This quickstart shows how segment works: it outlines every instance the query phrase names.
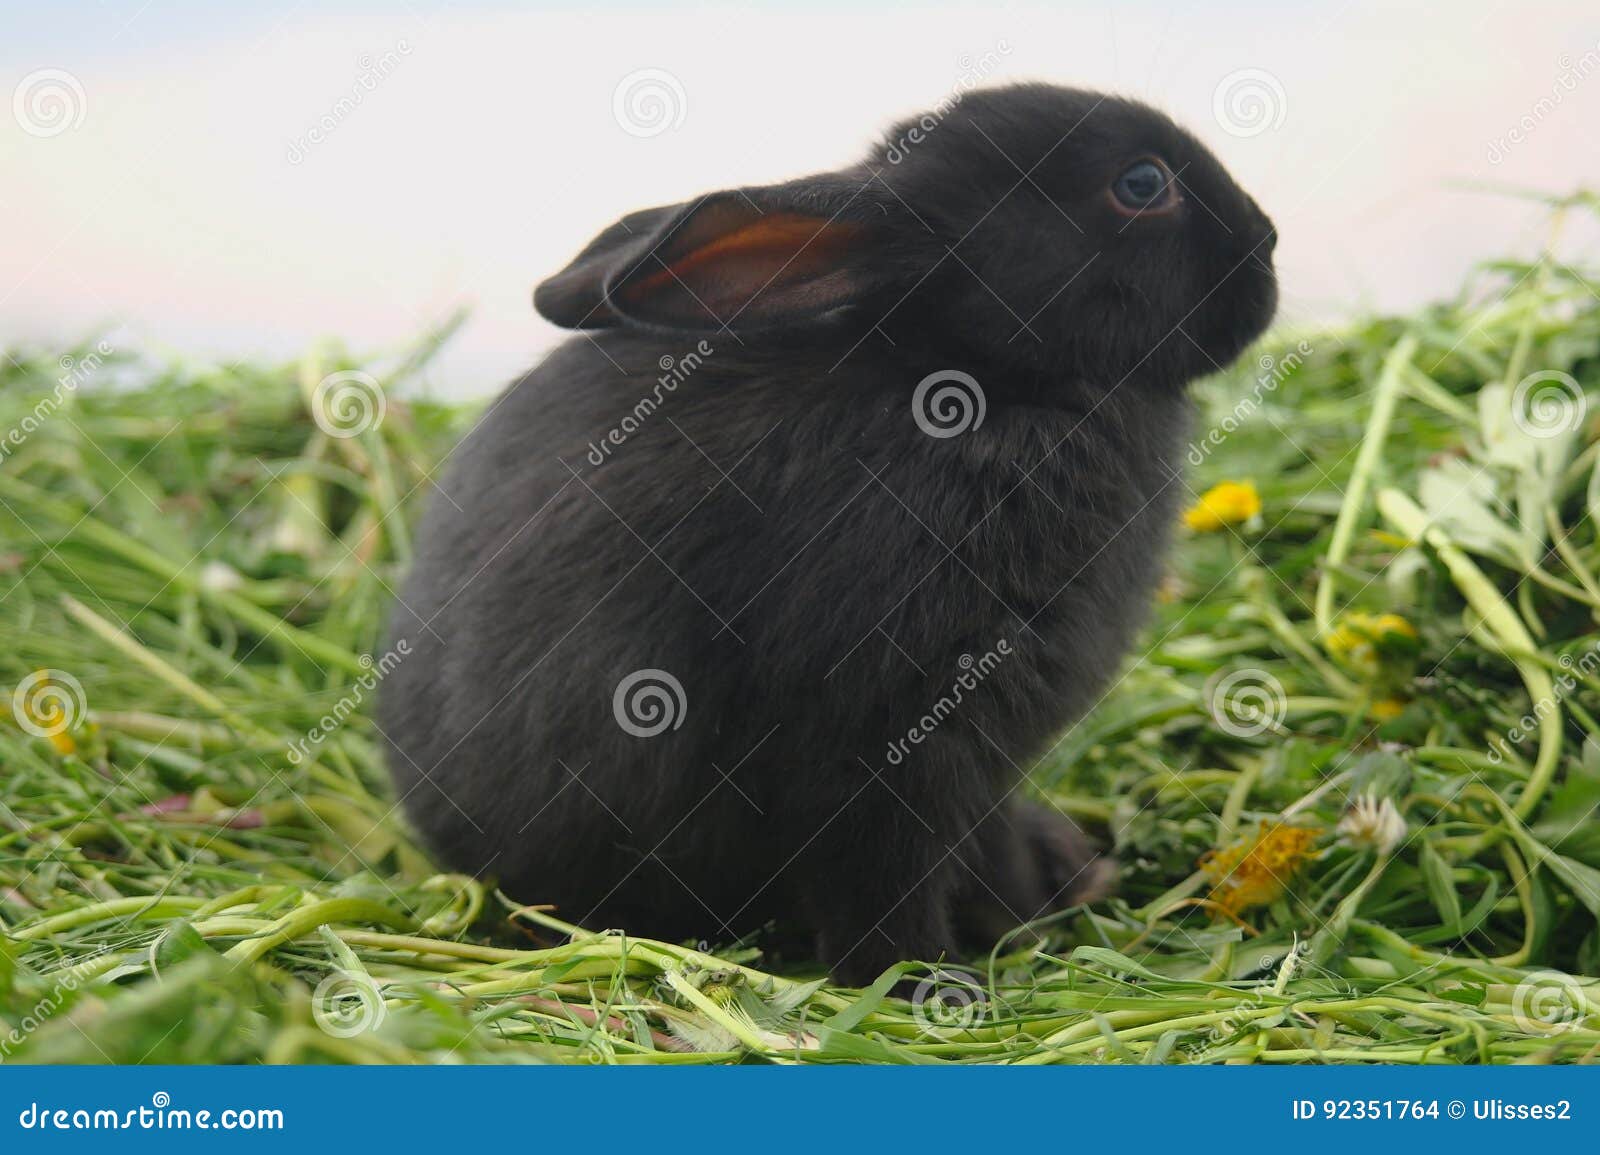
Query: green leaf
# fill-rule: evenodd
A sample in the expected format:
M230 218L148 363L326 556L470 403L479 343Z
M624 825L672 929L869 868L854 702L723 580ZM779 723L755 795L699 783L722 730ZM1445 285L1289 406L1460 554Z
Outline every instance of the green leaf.
M1430 899L1440 916L1443 927L1458 935L1462 920L1462 909L1460 899L1454 883L1450 866L1428 841L1422 840L1419 859L1422 874Z
M1351 797L1369 794L1378 799L1387 797L1398 800L1408 792L1412 777L1411 764L1397 754L1387 751L1378 751L1362 756L1353 769L1347 790Z
M1596 748L1596 742L1585 742L1583 759L1578 765L1569 765L1565 781L1553 790L1540 808L1538 821L1530 830L1544 842L1558 846L1574 835L1580 836L1595 833L1595 819L1600 806L1600 771L1591 760L1590 751Z
M819 1054L824 1058L845 1059L871 1063L906 1065L943 1065L940 1060L891 1045L880 1038L857 1035L820 1025L815 1032L819 1042Z
M853 1002L829 1017L822 1025L837 1032L847 1032L853 1030L870 1014L875 1011L892 988L908 973L921 971L925 968L919 963L900 963L885 972Z
M1529 861L1529 866L1543 866L1563 882L1596 919L1600 921L1600 870L1558 853L1534 838L1522 824L1506 811L1505 816L1514 839Z
M179 920L169 925L154 945L153 961L155 970L158 974L192 958L201 955L215 955L219 953L213 948L188 920Z
M1443 927L1410 934L1411 941L1419 945L1431 945L1443 942L1453 942L1473 933L1480 927L1493 909L1499 898L1501 891L1499 876L1487 869L1474 872L1481 877L1484 884L1483 892L1475 903L1462 917L1459 927L1453 929Z

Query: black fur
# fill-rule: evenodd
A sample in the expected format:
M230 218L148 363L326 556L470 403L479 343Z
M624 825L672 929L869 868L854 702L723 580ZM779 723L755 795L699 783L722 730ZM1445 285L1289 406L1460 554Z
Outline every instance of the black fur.
M568 920L655 936L726 939L772 920L807 931L839 980L862 983L900 958L928 959L1101 891L1108 871L1067 821L1019 795L1027 770L1106 689L1144 613L1182 486L1173 477L1187 421L1183 384L1232 360L1273 316L1272 226L1205 148L1159 113L1132 102L1048 86L982 91L889 135L890 147L839 173L637 213L605 232L535 298L548 318L594 332L569 341L505 393L458 450L419 533L417 559L392 627L412 650L381 688L380 722L409 815L446 863L495 876L516 899L555 903ZM941 369L970 373L984 394L983 422L952 437L929 436L913 417L913 391ZM613 697L625 677L649 668L679 681L686 705L659 735L639 737L619 725ZM1129 164L1153 154L1178 175L1177 207L1129 218L1107 191Z

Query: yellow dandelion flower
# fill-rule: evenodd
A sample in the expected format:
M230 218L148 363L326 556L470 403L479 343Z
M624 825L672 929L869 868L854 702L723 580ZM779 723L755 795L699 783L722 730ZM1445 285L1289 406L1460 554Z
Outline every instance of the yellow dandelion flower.
M1314 844L1319 832L1314 829L1262 821L1255 832L1227 847L1211 851L1200 860L1200 866L1212 881L1210 901L1229 916L1236 918L1245 910L1269 904L1282 895L1287 885L1307 861L1317 856Z
M1227 525L1249 521L1261 512L1262 504L1254 483L1250 481L1237 482L1225 481L1208 489L1184 515L1185 523L1195 532L1213 532Z
M1385 698L1373 702L1368 710L1373 718L1381 722L1391 721L1402 715L1406 708L1407 704L1404 700L1396 698Z
M1400 615L1392 613L1384 613L1377 616L1374 620L1374 624L1380 634L1392 634L1407 638L1414 639L1418 636L1417 631L1411 623Z
M1371 614L1353 612L1345 615L1338 626L1324 637L1323 644L1329 655L1353 672L1369 680L1375 680L1388 668L1395 672L1406 673L1418 650L1418 633L1414 626L1402 616L1393 613Z

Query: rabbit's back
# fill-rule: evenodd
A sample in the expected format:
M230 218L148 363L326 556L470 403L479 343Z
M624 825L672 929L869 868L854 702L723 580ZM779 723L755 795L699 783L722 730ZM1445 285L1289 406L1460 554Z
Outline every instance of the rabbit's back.
M982 425L951 438L931 437L914 419L907 368L869 346L832 370L797 371L794 352L714 349L665 389L659 344L621 333L572 341L508 390L456 452L418 536L419 552L394 620L412 653L386 683L380 718L410 815L446 859L517 882L517 898L559 900L571 918L604 899L621 914L665 908L657 862L698 897L741 909L824 819L875 777L911 773L950 785L922 820L957 841L1058 724L1098 695L1142 613L1174 495L1165 461L1182 421L1131 416L1142 402L1134 385L1069 406L992 405ZM624 686L656 688L669 719L632 717ZM909 746L905 737L963 680L961 707Z

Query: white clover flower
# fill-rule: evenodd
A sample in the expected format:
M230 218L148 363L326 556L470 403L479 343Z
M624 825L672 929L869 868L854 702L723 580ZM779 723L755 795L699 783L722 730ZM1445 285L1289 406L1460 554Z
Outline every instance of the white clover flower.
M1406 822L1390 797L1378 798L1371 793L1355 799L1336 828L1349 845L1359 848L1372 848L1385 855L1393 851L1404 839L1408 828Z
M210 593L229 592L242 588L245 579L238 571L226 563L216 560L211 560L206 562L199 575L199 583L202 589Z

